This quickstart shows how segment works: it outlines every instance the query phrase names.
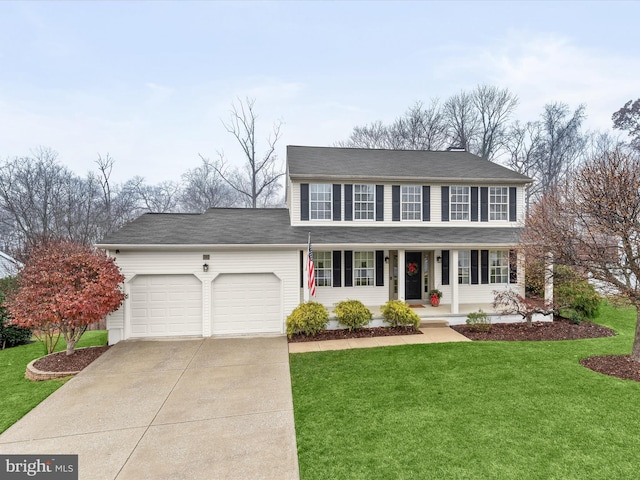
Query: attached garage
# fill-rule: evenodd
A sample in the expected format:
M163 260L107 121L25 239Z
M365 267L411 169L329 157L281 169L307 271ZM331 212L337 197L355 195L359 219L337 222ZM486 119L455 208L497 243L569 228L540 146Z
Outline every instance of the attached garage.
M203 321L202 312L202 282L193 275L138 275L131 281L130 290L131 325L131 337L202 336Z
M224 273L217 276L212 283L212 334L274 333L282 333L284 329L282 311L282 289L280 279L272 273Z

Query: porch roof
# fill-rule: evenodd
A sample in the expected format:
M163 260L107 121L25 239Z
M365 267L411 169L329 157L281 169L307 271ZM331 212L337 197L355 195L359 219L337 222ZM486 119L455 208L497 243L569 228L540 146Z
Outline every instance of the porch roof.
M348 226L341 222L332 222L324 226L290 226L288 209L210 209L203 214L145 214L104 239L97 246L114 248L128 245L153 247L188 246L305 246L310 232L313 244L346 248L350 245L395 248L434 248L450 246L471 247L516 245L518 241L521 229L509 227L459 226L376 226L372 223L365 226Z

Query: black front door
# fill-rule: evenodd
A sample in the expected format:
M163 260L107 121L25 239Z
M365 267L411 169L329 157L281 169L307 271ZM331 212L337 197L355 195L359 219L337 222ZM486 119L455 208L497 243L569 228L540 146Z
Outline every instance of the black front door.
M405 255L405 263L404 267L405 275L405 300L412 300L421 299L421 283L422 285L421 264L422 256L421 252L407 252Z

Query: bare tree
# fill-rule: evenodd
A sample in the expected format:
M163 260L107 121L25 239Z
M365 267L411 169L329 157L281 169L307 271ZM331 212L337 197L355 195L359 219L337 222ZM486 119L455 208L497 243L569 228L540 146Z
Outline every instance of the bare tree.
M239 105L232 104L230 122L222 122L227 131L233 135L241 146L244 156L244 164L243 168L228 169L226 160L223 152L219 152L219 163L212 163L201 155L202 160L213 166L218 175L233 189L237 192L245 205L252 208L263 207L281 203L279 192L281 188L279 181L284 174L279 168L277 164L276 144L280 137L281 121L274 123L272 132L267 138L265 152L261 155L257 154L256 125L257 114L254 109L255 99L246 98L244 103L239 99Z
M518 104L518 98L507 89L501 89L495 86L479 85L473 92L472 97L478 116L480 141L478 155L487 160L493 160L499 148L503 146L505 139L507 128L507 122Z
M473 94L462 91L458 94L451 96L444 104L443 109L447 125L449 141L451 146L463 148L470 152L476 152L477 136L480 126L478 112L475 106Z
M237 192L228 185L222 178L218 172L221 166L201 157L202 161L201 165L184 173L182 177L183 183L183 188L181 193L180 202L182 210L190 212L202 212L211 207L230 207L236 205L239 200Z
M522 237L525 256L532 261L540 258L548 252L552 254L555 262L588 274L595 280L614 289L629 300L637 309L640 317L640 156L636 153L619 149L589 160L578 168L565 180L546 193L538 203L533 207ZM640 321L638 321L631 356L634 361L640 362Z
M135 208L138 215L145 212L158 213L168 213L177 211L178 203L180 192L180 185L175 182L167 181L154 185L145 184L143 177L137 176L124 183L123 188L124 194L135 199Z
M358 148L387 149L392 148L389 136L389 129L380 121L376 121L369 125L361 126L355 126L348 140L335 142L338 147Z

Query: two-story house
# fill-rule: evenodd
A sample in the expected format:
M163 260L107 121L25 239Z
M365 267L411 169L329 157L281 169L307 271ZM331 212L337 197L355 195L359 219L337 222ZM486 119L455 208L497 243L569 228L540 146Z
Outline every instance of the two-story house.
M308 237L313 244L317 300L330 308L339 300L357 299L374 309L394 298L427 305L431 288L443 291L441 307L422 310L422 316L446 317L451 323L464 322L465 313L491 304L494 290L509 288L524 292L524 268L514 251L524 219L525 188L532 179L463 151L407 151L291 146L287 147L286 208L268 209L210 209L202 214L145 214L105 239L98 246L115 257L126 278L124 287L127 297L122 308L108 319L109 343L128 338L189 335L200 336L223 334L284 333L286 316L303 300Z

